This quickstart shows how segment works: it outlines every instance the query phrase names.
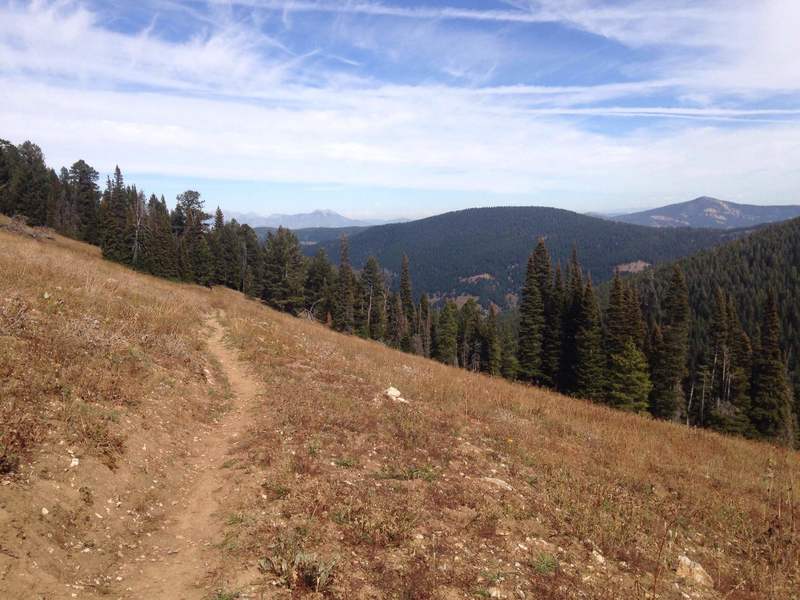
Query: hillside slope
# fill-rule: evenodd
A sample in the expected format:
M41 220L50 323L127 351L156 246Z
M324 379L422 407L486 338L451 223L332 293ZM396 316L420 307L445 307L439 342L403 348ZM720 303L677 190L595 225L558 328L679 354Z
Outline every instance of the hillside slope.
M309 597L354 598L640 598L653 591L658 598L791 598L800 581L796 515L800 461L795 453L618 412L543 391L449 368L272 311L231 291L174 284L136 274L100 260L96 249L60 238L36 239L0 231L0 441L19 462L7 464L0 487L0 597L157 598ZM392 384L409 402L398 402L382 394Z
M700 362L699 349L708 347L715 292L717 286L730 294L738 310L738 316L752 341L757 342L759 329L763 321L762 311L770 290L776 292L781 326L781 345L785 350L797 398L800 404L800 218L763 228L742 239L707 250L677 261L685 274L689 292L689 301L693 311L692 346L695 363ZM654 310L658 311L658 298L664 298L671 274L671 267L666 265L653 271L638 275L636 280L643 298L648 299Z
M516 294L520 289L527 259L540 237L545 237L553 259L565 265L574 244L577 248L583 266L598 283L611 277L615 268L622 265L634 266L640 261L652 264L674 259L734 238L738 233L706 230L666 229L658 230L599 219L564 210L544 207L500 207L462 210L412 222L373 227L354 235L350 240L351 263L360 267L370 255L376 256L383 267L398 274L403 253L408 254L416 291L433 295L473 295L506 307L508 294ZM320 244L331 258L338 259L338 240Z
M613 221L656 227L684 227L729 229L751 227L759 224L776 222L794 218L800 216L800 206L764 206L741 204L704 196L686 202L673 204L645 211L623 215L614 216Z

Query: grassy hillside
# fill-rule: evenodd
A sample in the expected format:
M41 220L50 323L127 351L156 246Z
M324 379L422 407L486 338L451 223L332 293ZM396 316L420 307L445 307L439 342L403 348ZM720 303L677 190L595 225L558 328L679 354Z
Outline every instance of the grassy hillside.
M434 295L474 295L506 307L508 293L519 293L527 258L540 237L545 237L554 260L566 264L573 246L577 247L582 264L597 283L609 279L616 267L642 261L651 264L672 260L737 237L741 233L707 230L677 229L657 229L614 222L559 209L540 207L500 207L462 210L411 222L372 227L350 238L350 257L354 265L361 266L371 254L376 256L384 267L398 274L404 252L409 256L416 291ZM338 240L320 243L332 259L338 259Z
M800 584L797 523L799 462L797 453L626 414L543 391L449 368L270 310L231 291L174 284L133 273L100 260L95 249L57 237L50 241L0 230L0 436L10 459L0 486L0 597L159 598L312 597L351 598L792 598ZM392 384L409 402L396 402L381 393ZM686 566L688 558L702 565L712 582Z

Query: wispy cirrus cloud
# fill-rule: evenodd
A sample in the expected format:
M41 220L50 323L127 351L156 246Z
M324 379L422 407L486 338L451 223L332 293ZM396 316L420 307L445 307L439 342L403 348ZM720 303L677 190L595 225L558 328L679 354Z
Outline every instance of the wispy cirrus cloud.
M789 25L774 22L782 0L773 0L756 10L749 4L679 4L673 13L653 2L507 2L489 10L363 3L143 0L135 13L120 13L117 2L0 2L0 136L19 141L27 137L41 143L51 160L65 164L81 156L106 171L118 163L128 172L227 179L293 182L321 186L436 190L444 198L464 193L508 196L582 209L643 204L647 198L674 199L705 192L745 200L793 201L800 179L800 89L792 65L777 64L758 75L749 72L786 52L780 40L793 49ZM761 29L741 34L748 43L722 40L721 27L735 28L746 17ZM669 42L660 29L693 38ZM758 42L772 31L777 41ZM709 17L713 10L723 11L717 22Z

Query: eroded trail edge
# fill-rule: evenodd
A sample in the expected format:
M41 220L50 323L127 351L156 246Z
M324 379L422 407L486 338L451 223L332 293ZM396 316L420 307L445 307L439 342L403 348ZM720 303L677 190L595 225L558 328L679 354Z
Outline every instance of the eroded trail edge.
M135 561L123 566L120 571L125 598L161 598L173 600L193 600L207 597L220 582L219 559L225 521L229 516L225 511L226 500L236 492L226 465L239 438L247 428L249 414L257 400L260 388L240 361L236 351L228 347L224 340L224 329L216 315L207 322L209 333L207 344L209 353L219 364L230 390L229 408L219 420L200 431L193 438L185 476L171 501L172 506L160 530L150 536L149 542Z

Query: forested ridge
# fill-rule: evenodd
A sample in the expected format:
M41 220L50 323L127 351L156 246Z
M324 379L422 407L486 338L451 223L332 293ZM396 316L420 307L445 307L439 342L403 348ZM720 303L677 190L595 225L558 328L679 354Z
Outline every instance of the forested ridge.
M697 229L661 229L615 222L550 207L494 207L465 209L414 221L371 227L350 237L350 245L353 262L362 263L370 256L375 256L391 273L399 273L403 255L407 255L414 267L415 282L420 290L437 297L476 296L483 305L490 301L503 308L509 306L509 294L517 294L523 285L527 255L540 237L544 237L555 262L566 264L574 245L582 259L584 269L598 283L610 279L618 266L641 261L651 264L660 264L741 236L744 232ZM336 256L337 240L319 244L331 256ZM484 274L491 277L469 279Z
M736 308L737 316L756 353L770 293L775 294L777 314L780 325L780 345L794 385L796 406L800 406L800 306L800 218L766 227L742 239L681 259L677 263L685 274L692 317L690 345L688 388L702 391L704 385L708 386L714 366L714 355L707 352L719 330L727 324L720 320L717 293L721 289ZM658 320L662 309L661 302L669 282L670 268L665 266L634 276L632 281L643 297L645 310L651 320Z
M693 258L630 284L615 273L606 310L601 310L591 275L581 263L578 239L563 269L549 256L550 239L540 238L525 262L517 311L499 315L492 305L487 312L473 298L460 305L449 299L434 307L427 294L414 295L409 254L401 255L399 285L391 287L377 257L355 258L345 235L337 242L338 268L331 264L323 247L307 259L295 234L281 227L261 243L252 227L228 221L218 208L212 218L196 190L179 194L171 211L163 197L149 196L126 182L119 167L100 189L97 171L81 160L57 173L46 166L40 149L28 141L17 147L0 141L0 211L100 247L104 257L154 275L208 285L224 285L260 299L276 309L320 321L341 332L358 335L455 366L543 386L617 408L752 437L794 444L798 423L785 361L787 335L796 331L796 294L789 310L782 294L797 287L797 221L765 232L734 245ZM764 287L757 294L748 280L754 273L734 262L753 257ZM587 258L594 265L603 249L602 238L582 242L595 249ZM470 244L476 257L484 251L495 257L491 244L484 248L480 236ZM681 239L647 229L654 239L676 243ZM434 261L446 270L449 254L442 252ZM523 218L513 228L520 243ZM567 212L541 208L540 214L552 215ZM623 232L635 232L636 226L621 226ZM752 241L763 236L770 241L764 245ZM719 267L716 279L707 271ZM567 243L563 231L557 243ZM712 304L698 301L713 296Z

